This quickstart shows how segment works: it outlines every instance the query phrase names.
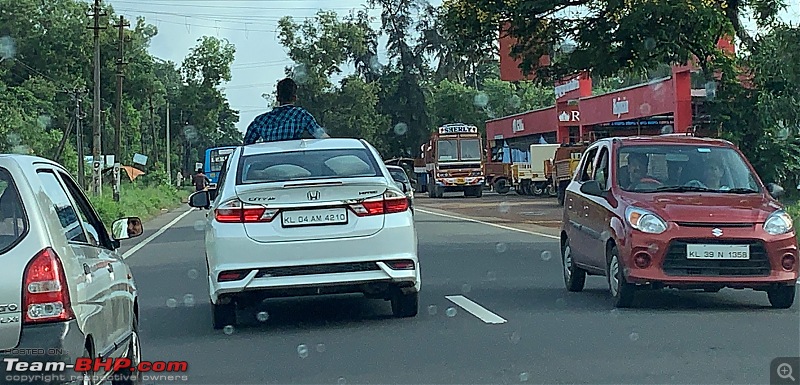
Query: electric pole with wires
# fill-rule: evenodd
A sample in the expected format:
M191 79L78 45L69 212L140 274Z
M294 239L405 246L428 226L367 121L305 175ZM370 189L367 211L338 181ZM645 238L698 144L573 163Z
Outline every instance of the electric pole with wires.
M120 16L119 23L113 27L118 28L119 40L119 48L117 64L117 84L116 107L117 111L115 133L115 160L113 168L113 198L117 203L120 199L120 177L121 155L121 137L122 115L122 89L124 76L123 69L124 65L128 63L124 59L124 43L125 39L124 32L124 28L131 25L125 21L124 16Z
M102 164L104 163L101 158L102 154L101 131L101 117L100 110L101 106L100 87L100 30L107 27L100 27L100 17L107 14L101 10L100 0L94 0L92 11L88 16L93 17L93 26L88 28L93 30L94 42L94 87L93 110L93 138L92 155L93 160L92 185L91 190L93 195L97 196L101 195L102 189Z

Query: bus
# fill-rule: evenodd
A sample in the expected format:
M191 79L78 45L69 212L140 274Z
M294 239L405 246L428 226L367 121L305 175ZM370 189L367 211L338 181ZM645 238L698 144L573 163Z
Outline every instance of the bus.
M205 151L204 172L209 179L212 186L217 184L219 177L219 173L226 159L238 146L224 146L220 147L209 148Z

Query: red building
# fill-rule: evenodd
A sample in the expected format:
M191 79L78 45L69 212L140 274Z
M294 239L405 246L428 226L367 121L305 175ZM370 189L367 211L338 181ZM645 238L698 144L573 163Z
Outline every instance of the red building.
M697 111L701 108L706 89L692 89L692 74L694 66L674 66L670 75L660 79L599 95L592 95L592 80L587 70L555 84L556 105L550 107L486 121L487 143L490 148L504 144L525 152L530 144L537 143L543 138L549 143L571 143L597 137L658 134L665 125L672 126L674 132L687 132L697 124L695 117ZM529 76L523 76L519 68L519 62L510 56L510 47L513 43L513 38L503 37L500 41L500 65L501 79L508 81L530 80ZM733 53L733 46L729 40L720 40L719 47ZM550 61L544 56L539 62L544 64Z

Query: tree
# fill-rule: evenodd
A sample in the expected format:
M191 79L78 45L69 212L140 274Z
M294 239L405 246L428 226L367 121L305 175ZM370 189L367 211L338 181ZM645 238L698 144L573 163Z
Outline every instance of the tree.
M460 20L449 25L453 33L472 40L495 39L501 26L508 22L507 34L519 40L511 52L522 59L521 67L526 72L533 72L542 80L552 80L581 69L590 69L595 76L613 76L623 69L646 69L662 64L684 63L693 58L700 58L699 64L709 73L706 59L721 56L717 43L723 36L734 34L747 44L751 39L739 19L743 12L752 12L760 26L773 25L778 13L785 5L782 1L766 0L741 1L737 0L636 1L566 0L545 1L537 0L522 0L499 2L492 0L445 0L444 7L451 20ZM552 65L544 67L537 65L543 54L553 57ZM757 44L748 44L749 49L756 50Z

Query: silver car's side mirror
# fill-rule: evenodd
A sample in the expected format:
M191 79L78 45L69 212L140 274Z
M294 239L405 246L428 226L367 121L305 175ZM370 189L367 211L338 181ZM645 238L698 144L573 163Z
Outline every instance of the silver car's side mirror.
M112 239L117 241L137 237L143 234L143 228L141 219L138 217L125 217L117 220L112 223Z

